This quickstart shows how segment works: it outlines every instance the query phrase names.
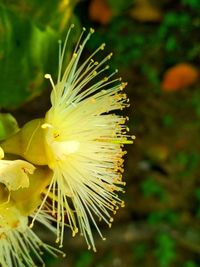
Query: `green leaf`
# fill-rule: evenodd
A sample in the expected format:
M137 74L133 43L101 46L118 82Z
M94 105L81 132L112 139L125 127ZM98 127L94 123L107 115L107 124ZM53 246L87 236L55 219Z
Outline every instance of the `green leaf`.
M0 0L0 3L4 4L9 10L12 10L15 14L19 14L21 16L28 17L37 25L41 25L39 26L44 28L48 27L46 26L51 27L60 32L64 31L69 23L70 18L71 20L73 10L75 5L78 2L75 0L61 0L59 1L55 0L47 1L43 1L41 5L41 0L33 0L35 1L23 0L15 1L11 0L3 1L5 0Z
M16 120L12 115L8 113L4 114L5 113L0 113L0 140L3 140L16 133L19 129L18 124Z
M44 74L48 73L52 74L53 78L57 76L58 60L58 40L63 39L67 32L68 28L69 20L75 21L76 25L75 33L71 35L68 44L67 54L71 52L72 44L80 28L79 21L72 13L76 0L46 1L42 5L40 0L32 1L25 0L15 1L9 1L0 0L0 33L1 34L0 43L0 107L9 108L15 108L36 95L39 95L44 87Z
M49 28L43 29L38 28L30 19L24 16L20 16L1 5L0 6L0 33L1 31L0 47L0 106L6 108L19 106L23 102L37 94L41 91L44 79L43 77L46 72L54 73L57 68L57 44L58 36L56 32Z

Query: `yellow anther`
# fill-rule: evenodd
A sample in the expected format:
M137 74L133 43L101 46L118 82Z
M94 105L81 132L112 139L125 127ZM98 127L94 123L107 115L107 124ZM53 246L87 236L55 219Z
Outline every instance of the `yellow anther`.
M105 46L105 43L103 43L100 47L101 50L104 50Z
M51 75L50 74L46 74L43 76L47 79L51 79Z
M125 207L125 203L126 202L122 201L121 206L122 208Z
M113 54L114 53L110 53L107 57L107 59L111 59L111 58Z
M97 71L93 71L93 74L94 76L97 75Z
M35 223L31 223L29 226L29 228L33 228L34 224Z
M44 129L49 128L53 128L53 126L51 124L45 123L41 125L41 128Z

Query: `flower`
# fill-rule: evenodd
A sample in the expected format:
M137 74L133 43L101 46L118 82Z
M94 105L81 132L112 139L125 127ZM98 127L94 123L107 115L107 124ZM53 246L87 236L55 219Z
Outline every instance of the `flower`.
M94 251L96 250L91 228L90 221L93 223L101 237L104 239L98 226L95 217L104 220L110 227L113 220L112 214L121 206L125 205L118 195L118 192L123 192L123 186L126 184L122 181L123 163L123 157L126 152L123 149L123 145L132 143L131 137L126 134L128 128L124 125L127 119L114 113L115 110L121 110L129 105L126 94L122 92L126 85L120 78L113 78L117 71L108 75L104 74L110 67L105 63L111 58L112 53L107 56L100 62L95 61L94 58L99 51L104 49L105 44L103 44L83 63L79 66L79 60L87 42L95 30L91 29L83 41L82 38L86 29L84 28L70 60L62 75L63 65L67 43L73 24L68 32L67 36L62 49L60 43L59 58L59 63L57 83L55 85L50 74L46 74L46 78L50 79L53 89L51 95L51 102L52 106L46 114L42 127L44 132L46 154L48 166L53 172L52 179L47 191L41 207L49 196L52 200L52 209L53 213L57 218L57 241L62 247L64 234L65 218L66 216L73 236L80 230L81 234L85 237L89 249L92 247Z
M107 62L112 58L112 52L99 62L94 59L100 51L104 50L105 44L100 45L81 65L79 62L84 49L94 31L92 28L86 35L84 27L68 65L64 69L65 52L73 25L69 30L62 48L59 42L59 56L58 77L55 85L50 74L44 76L50 80L53 89L51 93L51 107L47 112L44 118L32 120L26 124L15 134L7 139L1 144L6 153L19 155L33 164L37 164L37 180L30 186L43 196L42 202L38 199L30 201L32 207L23 207L25 201L20 201L23 210L33 210L32 206L38 204L40 205L33 218L32 225L46 205L46 214L52 213L57 223L57 241L62 248L66 223L71 228L73 237L79 232L84 236L89 248L96 250L91 227L92 222L100 236L104 239L97 223L97 218L106 222L110 228L113 221L113 216L119 208L124 206L124 201L120 199L119 193L124 192L123 188L126 183L122 181L123 165L123 157L127 152L123 149L124 144L132 144L134 137L127 134L129 128L125 125L128 118L120 115L120 111L129 105L127 97L123 91L127 84L121 78L115 77L117 70L109 74L109 66ZM51 172L47 177L38 172L40 164L42 171L46 165ZM12 194L22 199L20 190L19 194Z
M59 251L50 246L42 242L37 235L32 231L28 225L28 217L21 215L20 211L10 204L6 203L6 204L0 206L0 263L2 267L6 267L10 266L21 267L21 266L26 267L32 267L36 266L29 252L32 251L34 256L38 263L45 265L43 260L41 256L42 252L41 249L45 250L49 252L55 256L55 252ZM46 217L42 213L37 217L43 224L52 230L52 227Z
M33 217L41 200L41 193L44 189L51 173L43 167L36 169L32 164L22 160L4 160L4 151L0 146L0 265L3 267L13 266L17 267L36 266L29 252L32 251L34 256L38 263L42 264L44 267L44 262L41 256L42 252L41 249L46 250L55 256L55 252L59 252L58 250L42 242L39 238L29 226L29 216ZM42 210L37 217L37 221L38 221L50 230L55 233L55 229L51 224L52 218ZM45 179L41 183L41 174L46 175Z

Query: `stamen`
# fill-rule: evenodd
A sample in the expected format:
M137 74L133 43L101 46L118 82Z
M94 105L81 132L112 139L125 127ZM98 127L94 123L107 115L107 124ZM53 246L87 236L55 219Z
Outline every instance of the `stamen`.
M62 55L59 58L58 74L57 84L58 83L61 81L61 74L62 68L64 57L65 52L67 43L72 29L73 29L75 25L73 24L72 23L68 31L65 39L64 44L62 51L61 53L61 48L60 49L60 53L58 53ZM59 46L61 47L61 45Z
M43 206L48 196L52 199L51 210L56 217L57 241L61 247L63 243L65 226L65 216L67 216L68 225L71 229L73 237L79 231L84 236L89 249L91 248L96 251L95 245L90 224L92 223L103 240L105 240L98 226L96 218L103 221L111 227L113 220L113 216L120 206L124 206L124 202L118 197L118 192L124 192L123 187L126 183L122 181L123 165L123 157L126 153L123 149L123 144L132 144L134 138L126 134L129 130L125 124L127 119L115 114L113 111L122 109L128 106L128 102L126 94L120 91L126 86L121 77L117 78L112 78L118 73L118 69L110 73L106 73L110 66L106 62L111 59L113 53L110 53L98 62L95 58L96 54L105 48L105 43L101 44L79 67L79 61L84 49L94 30L92 29L83 37L86 28L83 28L68 65L61 76L66 47L66 40L61 53L59 51L59 65L58 84L54 85L52 79L53 92L51 96L52 104L52 108L49 110L44 123L41 127L49 130L44 132L46 139L46 148L51 153L47 153L49 165L53 172L52 180L49 186L45 191L46 195L43 200L41 206ZM47 73L47 78L51 78Z

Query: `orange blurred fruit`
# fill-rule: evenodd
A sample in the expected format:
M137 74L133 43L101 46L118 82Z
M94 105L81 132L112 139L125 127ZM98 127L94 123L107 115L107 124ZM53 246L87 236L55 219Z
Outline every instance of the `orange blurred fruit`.
M90 2L89 11L89 15L91 20L98 22L104 25L108 24L110 21L112 17L112 11L108 4L106 0L93 0Z
M199 74L199 70L198 72L197 68L190 64L186 63L180 63L168 69L165 73L163 79L161 83L161 87L163 90L164 91L176 91L182 89L191 85L196 81L197 81Z

